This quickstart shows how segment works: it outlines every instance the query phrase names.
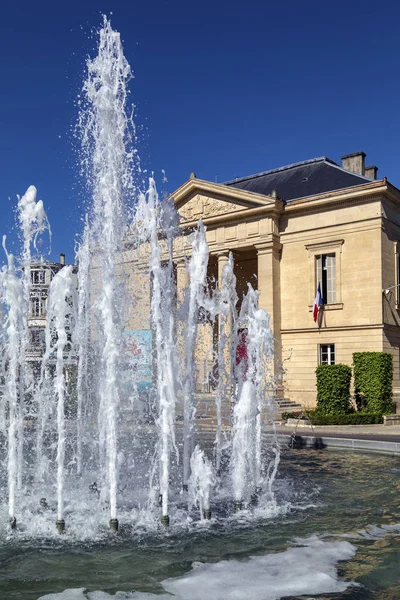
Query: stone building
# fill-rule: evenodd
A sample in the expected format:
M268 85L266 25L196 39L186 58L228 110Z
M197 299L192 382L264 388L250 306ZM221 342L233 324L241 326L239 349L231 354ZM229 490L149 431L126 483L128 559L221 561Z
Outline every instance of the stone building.
M30 265L31 291L30 289L30 302L28 318L29 343L27 350L27 360L31 363L39 368L45 351L45 332L47 321L47 303L50 284L53 278L65 265L65 254L60 254L60 263L43 261L32 261ZM77 271L76 267L73 268Z
M207 239L210 251L209 272L218 279L228 259L229 252L233 252L238 295L243 295L249 281L259 292L259 305L270 313L278 358L283 366L281 392L285 398L307 407L314 406L316 399L315 368L321 363L352 363L352 353L358 351L389 351L394 358L394 393L396 399L400 392L399 355L400 351L400 191L385 178L377 179L377 167L365 167L365 154L361 152L342 157L341 165L326 157L317 158L219 184L198 179L193 175L172 196L181 217L184 231L190 231L201 217L207 228ZM185 248L180 244L175 248L177 273L178 295L186 284L187 276L184 260ZM313 319L312 308L319 281L325 304L316 323ZM139 329L148 327L141 316ZM204 362L204 356L199 356L199 363Z

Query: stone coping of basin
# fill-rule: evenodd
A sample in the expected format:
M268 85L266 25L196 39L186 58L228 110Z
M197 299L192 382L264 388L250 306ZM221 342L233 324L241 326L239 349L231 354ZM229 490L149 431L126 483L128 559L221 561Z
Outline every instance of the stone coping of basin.
M310 427L310 420L305 419L288 418L286 421L281 423L282 426L294 426L298 428ZM400 426L400 414L396 414L392 415L387 415L383 416L383 425L387 427L388 426ZM313 425L313 427L354 427L367 427L364 425L353 425Z
M397 423L389 427L383 424L370 424L366 425L360 424L338 425L313 425L306 421L300 422L297 427L317 431L336 432L341 434L349 433L349 437L361 433L369 435L376 435L381 437L384 439L389 436L396 436L400 439L400 422ZM294 431L298 422L294 419L291 424L281 421L276 421L276 427L283 432Z
M393 414L389 415L384 415L383 417L384 425L389 426L391 426L400 425L400 414Z
M310 427L310 420L292 418L288 418L285 423L281 423L285 426L305 427Z
M280 434L279 439L280 445L297 448L315 448L319 449L328 448L338 448L379 452L400 454L400 442L371 439L363 439L327 436L322 436L318 435L312 436Z

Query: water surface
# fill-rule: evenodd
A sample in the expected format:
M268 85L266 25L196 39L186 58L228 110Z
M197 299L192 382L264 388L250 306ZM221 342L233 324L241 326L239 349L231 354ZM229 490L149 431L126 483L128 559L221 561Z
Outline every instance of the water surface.
M276 553L274 566L265 565L265 570L274 569L278 581L288 580L298 558L285 552L291 548L307 548L311 539L327 543L349 541L356 549L354 557L333 565L337 582L356 582L340 592L313 595L308 593L307 597L339 599L400 598L400 463L400 456L395 456L324 450L284 451L276 487L277 511L263 507L231 517L224 515L232 507L227 502L212 506L216 517L209 523L199 523L195 510L187 517L182 504L175 509L175 520L167 534L154 529L122 527L120 535L113 536L105 532L97 541L75 542L72 535L56 538L24 537L23 532L13 536L3 536L0 547L0 599L36 600L47 594L84 587L88 592L100 590L112 595L118 591L166 594L167 580L178 576L179 582L192 568L193 563L218 563L228 560L250 561L248 557L263 557ZM317 569L310 562L304 569L304 577L312 581ZM247 583L243 581L237 585L237 591L245 592ZM254 596L255 600L270 598L261 591L261 596ZM321 554L329 547L321 545ZM295 589L293 595L284 597L297 598ZM249 561L249 573L253 568Z

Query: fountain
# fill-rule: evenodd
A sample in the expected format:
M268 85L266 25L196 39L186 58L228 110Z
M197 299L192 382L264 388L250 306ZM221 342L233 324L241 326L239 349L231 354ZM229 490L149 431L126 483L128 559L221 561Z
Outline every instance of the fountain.
M127 85L132 73L123 53L120 38L106 18L100 33L98 56L89 60L79 121L82 143L82 162L92 203L77 254L79 265L77 280L71 266L65 266L52 278L47 305L46 349L41 364L41 376L36 382L25 358L28 341L27 319L30 301L30 264L37 237L50 227L41 202L36 202L36 191L32 186L19 201L19 218L23 240L19 277L13 256L7 254L8 266L3 269L3 301L8 308L5 344L8 427L8 463L9 518L15 528L17 515L25 509L24 491L30 480L47 507L49 502L49 485L56 490L56 527L59 532L66 532L70 510L78 521L85 518L71 500L85 485L100 498L101 512L109 511L109 528L116 533L119 529L118 507L134 500L119 497L126 478L144 494L142 481L137 484L138 456L129 447L138 427L127 425L128 406L125 392L120 383L125 364L124 330L130 325L122 315L134 300L118 269L128 243L137 256L136 269L144 269L152 284L150 308L154 345L154 370L155 424L146 441L147 456L142 458L144 469L152 473L147 500L138 507L148 520L154 509L154 491L158 491L162 524L167 528L170 522L171 479L180 480L179 486L186 495L189 489L201 506L201 515L210 513L212 470L203 449L195 445L196 391L195 347L198 335L198 314L201 309L213 323L219 318L220 341L216 354L222 385L218 384L215 456L217 475L221 478L221 460L231 443L223 450L221 405L237 393L232 440L232 458L223 483L242 508L249 505L253 493L268 488L270 496L280 454L275 448L272 467L261 464L261 420L264 407L266 367L261 356L272 356L272 341L266 313L257 307L257 294L250 289L242 304L240 319L248 331L249 364L246 374L237 370L233 357L236 350L236 297L232 255L225 268L219 290L210 290L207 281L208 249L205 227L201 221L191 235L187 267L189 279L183 314L184 330L181 341L175 336L177 317L175 302L174 247L181 234L178 215L171 201L159 201L154 178L149 178L147 191L135 173L137 152L132 147L134 133L127 112ZM30 388L34 387L34 402L27 441L24 425L26 399ZM176 438L176 406L183 400L182 452ZM141 402L140 393L133 384L130 396L131 406ZM36 435L35 448L31 443L32 434ZM130 461L129 473L123 473ZM16 487L21 492L17 500Z
M205 225L201 222L184 240L173 202L159 199L153 175L145 182L134 144L135 134L127 103L131 70L123 54L120 38L105 17L96 58L88 60L79 123L82 141L82 161L91 202L77 254L78 272L65 265L51 281L47 306L46 347L37 376L27 361L28 336L27 319L30 301L30 262L37 252L37 237L50 227L41 202L36 202L36 191L32 186L19 201L19 220L23 240L20 260L8 252L3 238L7 262L0 273L2 374L3 384L0 400L1 461L0 559L24 544L35 574L21 598L37 598L48 592L61 592L46 598L85 600L108 597L123 586L127 598L231 599L273 600L290 595L338 593L348 590L350 582L337 577L336 562L353 559L356 549L350 541L397 535L399 528L386 522L375 530L364 529L364 517L345 516L348 540L313 536L316 530L332 532L338 521L340 504L333 506L331 522L320 509L321 474L331 473L340 458L289 452L282 455L274 422L274 343L267 313L258 306L258 293L249 284L238 315L233 255L223 269L219 288L212 289L206 276L209 257ZM194 360L200 314L219 330L214 359L218 376L215 398L215 437L201 434L196 426L196 369ZM143 293L139 286L132 290L121 256L130 251L132 270L151 281L152 386L143 390L130 361L138 350L130 334L129 309ZM173 260L176 247L187 246L188 285L182 302L178 302ZM33 581L41 581L41 556L51 563L52 575L40 589ZM222 404L233 403L231 430L224 431ZM357 460L350 458L352 476L365 486ZM288 548L288 522L295 523L297 538ZM195 564L189 575L182 561L182 552ZM380 472L381 464L369 458L369 472ZM372 502L363 508L371 519L378 502ZM315 525L300 515L314 510ZM389 473L397 468L389 457L384 462ZM0 595L6 591L6 581L0 574ZM85 566L83 575L79 570L76 555ZM395 514L395 497L387 513ZM388 490L395 475L388 475Z

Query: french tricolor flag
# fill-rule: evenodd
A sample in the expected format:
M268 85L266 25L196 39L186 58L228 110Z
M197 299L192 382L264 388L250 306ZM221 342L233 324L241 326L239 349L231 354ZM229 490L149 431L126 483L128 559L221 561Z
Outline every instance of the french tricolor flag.
M321 292L320 283L319 281L313 307L313 316L314 322L316 322L318 317L319 307L323 305L324 304Z

